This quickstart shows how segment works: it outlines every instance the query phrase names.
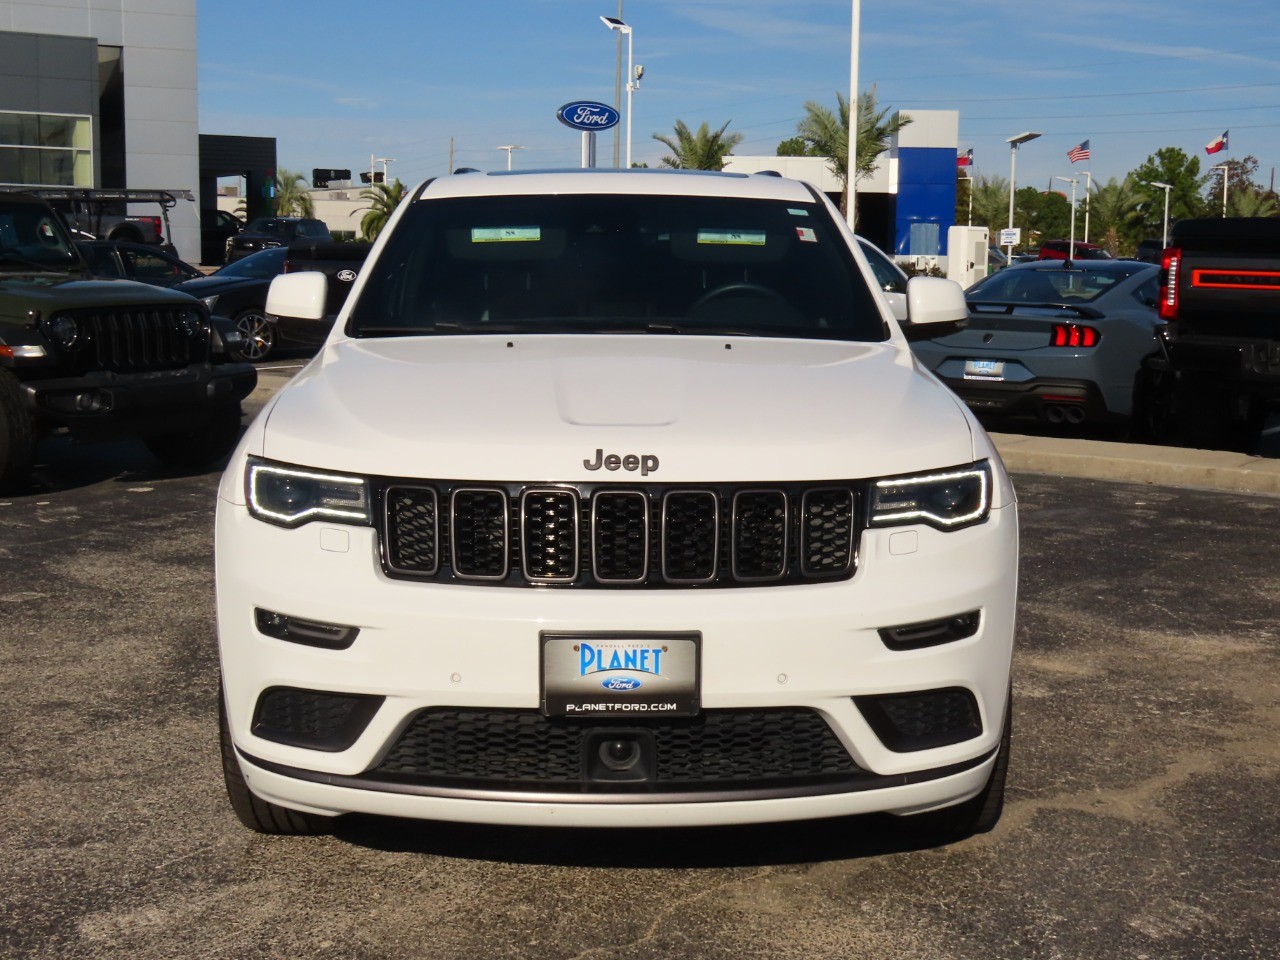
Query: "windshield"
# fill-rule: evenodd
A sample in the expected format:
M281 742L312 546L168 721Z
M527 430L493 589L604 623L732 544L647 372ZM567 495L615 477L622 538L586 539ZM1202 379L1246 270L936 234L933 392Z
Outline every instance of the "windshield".
M42 269L66 269L80 264L80 259L64 229L47 207L36 203L9 203L0 207L0 267L24 266Z
M297 221L293 221L270 218L259 218L250 222L245 230L245 233L284 237L293 237L297 232Z
M858 270L842 235L819 204L725 198L612 195L560 195L419 200L405 211L349 319L349 336L474 333L652 333L738 335L879 341L888 338L875 298Z
M1081 303L1093 301L1137 272L1150 269L1148 265L1133 261L1131 270L1121 266L1114 269L1101 270L1088 268L1066 269L1060 266L1046 269L1009 269L990 276L971 287L966 293L968 301L1011 303L1061 304Z
M215 272L217 276L224 278L237 278L270 279L283 272L284 263L289 252L286 247L278 247L256 253L221 268Z

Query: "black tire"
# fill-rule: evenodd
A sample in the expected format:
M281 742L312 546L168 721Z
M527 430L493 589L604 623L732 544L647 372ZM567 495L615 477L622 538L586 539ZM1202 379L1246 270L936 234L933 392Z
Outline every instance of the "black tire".
M332 832L336 818L296 811L259 798L249 789L239 765L231 739L222 690L220 685L218 696L221 763L227 795L234 812L244 826L258 833L278 835L320 835Z
M907 818L908 824L923 835L940 842L953 842L978 834L989 832L996 826L1002 814L1012 733L1012 695L1007 699L1004 725L995 765L983 790L974 797L957 805Z
M250 308L239 313L233 320L236 328L244 338L244 346L234 353L237 359L251 361L265 360L276 346L276 334L274 325L268 322L264 310L259 308Z
M1174 413L1179 438L1190 446L1202 449L1241 450L1246 446L1247 422L1236 414L1236 398L1213 379L1192 373L1181 373L1175 389Z
M1144 368L1139 370L1135 380L1129 434L1130 439L1139 442L1158 443L1171 439L1174 430L1173 409L1173 378L1165 371Z
M13 492L28 481L33 463L36 437L34 421L23 403L19 381L8 370L0 369L0 493Z
M109 234L107 239L112 241L138 243L140 244L145 242L143 237L140 231L133 227L124 227L116 229Z
M239 403L219 405L206 422L191 430L146 438L145 443L152 454L164 464L181 468L194 468L217 462L225 457L234 447L240 436L241 410Z

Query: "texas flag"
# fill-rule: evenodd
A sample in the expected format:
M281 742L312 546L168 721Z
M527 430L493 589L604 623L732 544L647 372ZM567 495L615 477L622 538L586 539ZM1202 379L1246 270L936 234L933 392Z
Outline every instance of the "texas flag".
M1205 149L1206 153L1211 155L1226 149L1228 145L1228 131L1224 131L1222 135L1206 145Z
M971 147L966 153L958 154L956 162L958 167L967 167L972 165L973 161L973 150Z

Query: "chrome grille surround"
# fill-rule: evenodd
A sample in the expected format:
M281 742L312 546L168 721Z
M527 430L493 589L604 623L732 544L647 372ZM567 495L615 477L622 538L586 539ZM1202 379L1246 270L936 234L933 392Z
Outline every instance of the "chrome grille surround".
M481 482L387 479L372 480L383 571L394 579L480 585L593 588L709 588L798 584L848 579L856 572L858 540L866 494L863 481L717 485Z

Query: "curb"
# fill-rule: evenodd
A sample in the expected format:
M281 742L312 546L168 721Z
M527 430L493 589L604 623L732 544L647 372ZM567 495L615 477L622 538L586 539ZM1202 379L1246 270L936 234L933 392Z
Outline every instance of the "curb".
M1052 475L1257 495L1280 496L1280 459L1257 457L1239 453L1066 438L1054 438L995 433L990 434L1009 472ZM270 368L259 368L259 384L245 402L253 414L296 373L296 368L277 372Z

